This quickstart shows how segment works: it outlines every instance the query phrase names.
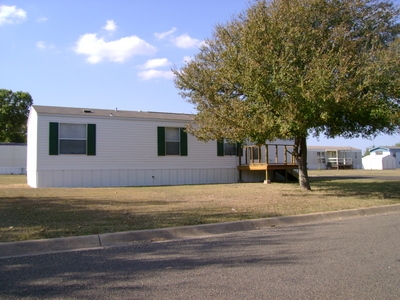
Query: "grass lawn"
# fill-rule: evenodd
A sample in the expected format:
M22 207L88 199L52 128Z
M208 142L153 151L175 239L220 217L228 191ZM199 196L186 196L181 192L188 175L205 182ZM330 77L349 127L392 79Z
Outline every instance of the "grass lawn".
M274 183L267 185L260 183L251 183L149 187L99 188L46 188L34 189L26 186L26 176L16 175L0 175L0 242L94 234L221 222L249 219L323 212L400 203L400 169L380 171L352 170L336 170L310 171L312 191L302 191L296 183Z

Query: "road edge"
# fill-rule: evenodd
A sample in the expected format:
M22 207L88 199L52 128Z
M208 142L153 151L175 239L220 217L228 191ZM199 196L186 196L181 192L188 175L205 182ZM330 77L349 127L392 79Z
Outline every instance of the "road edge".
M15 242L0 243L0 259L43 254L48 253L72 251L91 249L100 249L106 247L125 245L140 242L151 242L204 237L241 231L259 230L257 229L290 226L339 220L347 218L400 212L400 204L390 205L356 209L291 216L277 217L229 222L177 227L149 230L143 230L72 237L34 240Z

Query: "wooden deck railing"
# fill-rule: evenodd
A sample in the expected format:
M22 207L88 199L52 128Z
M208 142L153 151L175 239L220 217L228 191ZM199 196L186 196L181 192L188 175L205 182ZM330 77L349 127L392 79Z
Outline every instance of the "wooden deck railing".
M293 147L292 145L274 144L272 145L263 145L259 146L255 145L247 146L243 146L244 156L244 163L241 158L239 161L239 165L269 165L273 164L286 165L294 165L296 164L293 154L292 156Z
M327 161L327 168L345 168L352 167L353 164L352 159L353 158L328 158Z

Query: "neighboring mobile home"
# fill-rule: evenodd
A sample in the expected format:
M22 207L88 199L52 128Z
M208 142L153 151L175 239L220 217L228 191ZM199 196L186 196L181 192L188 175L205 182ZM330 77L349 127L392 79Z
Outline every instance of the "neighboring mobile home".
M370 149L370 155L363 157L363 168L371 170L372 169L376 170L400 168L400 147L388 146L381 146Z
M222 183L232 183L240 181L263 181L267 168L258 168L255 173L243 152L237 144L216 141L202 142L184 131L185 126L193 121L193 115L187 114L147 112L40 106L35 105L31 108L28 123L27 182L32 187L79 187L168 185ZM279 145L273 145L270 156L276 157L274 162L286 164L287 158L283 153L291 143L287 141L281 141ZM260 160L263 156L265 165L265 157L260 151Z
M308 146L307 157L308 169L312 170L335 169L362 169L362 153L361 149L351 147L329 146Z
M22 143L0 143L0 174L26 174L27 158L27 145Z

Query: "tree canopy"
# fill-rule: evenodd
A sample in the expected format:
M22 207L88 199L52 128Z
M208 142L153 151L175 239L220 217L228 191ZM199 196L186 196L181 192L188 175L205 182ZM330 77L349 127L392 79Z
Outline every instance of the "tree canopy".
M26 125L30 107L33 103L32 97L29 93L25 92L13 92L10 90L0 89L0 141L5 142L26 143L26 133L27 127Z
M176 76L175 83L182 96L196 107L195 125L187 129L198 138L204 140L227 138L238 141L248 140L261 144L268 140L283 139L294 139L294 154L299 166L299 180L301 188L310 189L307 171L307 137L324 135L331 138L339 136L348 138L357 137L369 137L382 133L393 133L400 129L400 107L399 10L392 2L367 0L273 0L254 2L248 9L225 24L216 25L212 38L208 39L191 61L179 70L173 70Z

